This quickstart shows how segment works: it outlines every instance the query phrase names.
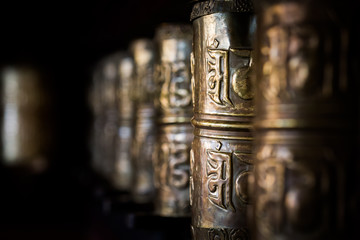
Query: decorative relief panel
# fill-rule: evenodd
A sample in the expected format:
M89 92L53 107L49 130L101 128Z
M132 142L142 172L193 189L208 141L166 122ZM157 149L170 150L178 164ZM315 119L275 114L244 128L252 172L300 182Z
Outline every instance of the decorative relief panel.
M235 211L232 201L232 168L231 153L221 152L208 150L207 153L208 156L207 161L207 184L209 192L208 197L209 201L215 205L225 210Z
M171 108L182 108L190 105L192 97L190 89L190 77L188 72L189 66L183 61L179 61L175 62L163 62L161 66L159 66L160 75L158 79L161 81L161 86L160 101L162 108L166 109Z
M252 174L253 163L251 154L236 151L234 152L224 152L220 151L222 144L219 140L216 150L207 150L207 159L206 166L207 180L208 198L211 203L220 208L226 211L230 211L235 212L236 210L232 201L233 198L232 193L234 187L235 189L236 195L243 204L249 204L248 183L248 176ZM240 170L237 175L234 175L233 167L234 165L233 161L237 161L240 168Z
M162 143L159 150L157 148L158 154L154 156L154 162L156 174L156 186L160 188L167 187L172 187L181 189L186 188L189 184L189 147L187 144L177 143Z
M206 62L207 72L206 70L207 91L208 97L217 105L234 109L238 108L239 100L231 99L231 96L239 98L243 100L252 100L254 93L252 86L252 75L254 74L253 67L253 51L249 49L240 49L230 48L229 50L219 49L218 50L219 42L216 38L207 48ZM229 62L230 55L232 56L233 64L236 63L236 67L230 67Z
M330 191L330 163L328 157L331 156L331 151L323 149L297 149L285 146L278 147L269 145L265 145L260 148L258 153L257 176L257 201L255 214L256 214L258 229L266 239L273 238L279 234L287 234L288 229L292 229L292 234L300 233L310 239L312 239L323 231L327 221L326 212L328 202L323 200L329 197ZM312 157L301 152L311 152Z
M219 45L219 41L215 39L214 40L207 49L207 55L206 59L207 67L207 73L206 80L207 78L208 95L212 100L214 102L219 105L228 105L233 106L233 104L229 97L230 86L229 79L229 65L228 52L227 50L217 49Z
M263 46L261 50L261 54L264 62L262 66L262 75L263 73L261 88L265 99L270 102L276 102L282 100L286 100L304 96L313 96L322 92L324 89L326 93L330 90L327 82L318 81L323 77L315 74L321 73L318 68L322 65L318 55L320 40L316 29L303 23L305 15L298 12L303 11L302 6L295 3L288 4L288 10L292 13L291 17L286 20L281 18L284 22L280 24L278 23L274 26L267 28L264 32ZM278 14L271 10L267 14ZM298 25L295 27L290 27L295 23ZM316 81L311 80L318 78Z

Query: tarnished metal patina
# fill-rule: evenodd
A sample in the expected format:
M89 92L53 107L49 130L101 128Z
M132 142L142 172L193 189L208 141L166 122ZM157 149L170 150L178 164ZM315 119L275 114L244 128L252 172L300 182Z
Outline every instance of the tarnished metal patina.
M348 77L349 61L349 34L340 15L337 8L331 5L331 1L300 1L259 1L257 11L258 15L258 24L257 47L259 59L257 66L257 115L255 125L257 130L255 176L255 205L256 239L341 239L346 238L343 231L346 212L345 200L346 192L346 171L352 146L348 111L350 104L352 83Z
M157 196L155 204L156 208L156 213L163 216L190 216L189 191L190 151L193 138L193 129L190 122L192 115L192 107L190 60L190 56L192 44L192 29L190 25L170 24L163 24L157 29L155 39L158 51L158 57L156 66L157 100L157 105L160 114L158 118L159 129L157 140L157 145L153 160L155 169L155 181L157 192Z
M53 125L51 111L52 106L50 93L43 75L35 68L28 66L15 65L2 68L1 71L1 118L1 125L2 161L5 166L24 168L32 172L41 172L45 170L49 163L49 155L52 149L53 131Z
M156 112L154 104L155 87L154 76L154 68L155 52L153 42L148 39L140 39L133 42L130 47L135 63L135 78L134 95L137 106L136 118L135 137L132 150L133 151L132 155L134 167L134 185L132 189L132 194L135 202L140 203L149 203L153 201L155 188L154 187L153 175L152 156L155 148L156 128Z
M191 15L194 30L192 67L193 75L192 83L194 100L194 117L191 123L195 126L191 155L191 179L192 227L194 239L249 239L249 232L247 226L247 211L250 200L247 188L247 179L252 173L253 164L252 155L252 137L251 130L254 113L253 92L251 81L253 62L253 51L252 47L253 35L256 25L251 1L200 1L195 4Z

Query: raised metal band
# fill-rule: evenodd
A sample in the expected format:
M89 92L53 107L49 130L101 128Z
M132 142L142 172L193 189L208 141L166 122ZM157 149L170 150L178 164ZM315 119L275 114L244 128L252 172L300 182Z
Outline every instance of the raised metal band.
M217 121L210 121L208 120L204 121L193 118L191 121L192 125L197 128L207 128L225 130L248 130L252 128L252 126L251 124L243 123L235 123L237 122L229 123Z

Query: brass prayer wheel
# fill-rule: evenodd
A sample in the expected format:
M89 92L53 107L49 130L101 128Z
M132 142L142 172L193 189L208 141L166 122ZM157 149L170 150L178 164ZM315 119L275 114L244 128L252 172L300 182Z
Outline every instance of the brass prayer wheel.
M100 119L101 127L100 125L99 147L101 151L100 155L101 155L99 164L100 172L108 181L112 183L115 170L114 166L116 157L116 145L118 129L118 101L117 97L118 75L118 56L112 55L103 59L99 65L100 77L99 79L100 83L99 90L100 98L96 100L100 102Z
M91 143L92 159L93 168L110 182L114 189L120 191L130 191L133 179L133 169L131 155L131 150L133 138L135 114L135 105L133 97L134 73L134 61L130 54L123 52L118 52L106 57L98 63L93 73L92 85L89 94L90 106L93 112L92 135Z
M4 165L11 167L25 168L35 173L45 171L49 163L49 154L51 153L53 136L53 130L51 110L51 96L44 75L35 68L30 66L15 65L5 67L1 69L1 115L1 139L2 161Z
M134 63L133 58L128 54L123 52L116 55L118 59L117 71L119 76L118 81L117 93L116 97L118 101L118 109L119 127L117 132L116 151L114 183L115 189L121 190L130 191L133 183L133 166L131 156L132 141L134 136L135 104L133 97L134 73Z
M345 235L346 198L348 170L348 166L352 150L351 123L350 112L354 112L351 89L354 84L349 77L350 52L349 45L349 32L339 10L332 1L259 1L257 7L258 18L257 51L257 83L258 89L256 94L257 108L255 124L256 128L255 175L255 209L254 214L256 230L255 239L342 239Z
M89 92L88 98L89 102L88 101L92 114L92 123L90 133L91 131L90 143L89 141L90 146L91 156L91 163L92 167L97 173L101 174L102 164L102 159L101 138L103 129L102 126L103 121L102 110L101 92L102 82L102 71L100 63L96 65L96 66L92 74L92 80Z
M155 85L154 78L154 70L155 50L152 40L146 39L140 39L133 41L130 47L134 60L135 66L135 76L134 97L137 104L135 134L132 157L134 166L134 178L135 182L132 190L132 194L135 202L140 203L150 203L153 201L155 188L154 187L153 175L152 156L155 148L156 130L156 112L154 104Z
M251 76L253 72L253 53L252 42L256 25L251 1L196 1L191 16L194 31L192 63L193 73L192 86L193 90L194 116L191 122L195 127L191 153L191 178L192 230L194 239L250 239L247 224L247 213L250 201L247 185L247 178L252 175L252 121L254 114L253 91L251 83Z
M155 210L158 215L177 217L190 215L189 192L190 151L193 138L193 129L190 122L192 115L192 106L190 60L190 56L192 44L192 29L190 25L176 24L163 24L157 29L155 38L157 49L156 73L157 95L157 105L159 112L158 121L159 127L157 139L157 144L153 160L155 171L155 184L157 191L157 197L155 203Z

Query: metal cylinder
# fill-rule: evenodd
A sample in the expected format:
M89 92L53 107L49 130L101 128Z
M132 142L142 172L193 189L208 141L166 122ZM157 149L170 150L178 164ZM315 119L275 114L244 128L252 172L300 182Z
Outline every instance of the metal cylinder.
M112 183L115 170L114 166L116 157L116 146L118 127L118 104L117 100L118 74L118 58L114 55L110 55L102 60L99 64L98 67L98 84L99 89L95 89L98 93L99 99L94 100L99 102L99 109L97 122L99 125L97 130L99 135L96 141L99 145L99 149L100 151L98 161L98 172L111 183Z
M146 39L140 39L132 42L130 49L134 58L135 68L135 84L134 95L137 107L136 116L135 136L132 151L132 155L134 167L134 178L135 182L132 191L134 201L138 203L150 203L153 201L155 188L154 189L153 173L152 156L155 147L156 129L156 112L154 104L155 85L154 78L154 66L155 52L152 40Z
M253 71L252 42L256 25L251 1L217 1L211 0L195 2L191 16L194 34L193 41L193 77L192 82L194 101L194 116L192 123L195 127L191 153L191 189L192 215L192 230L194 239L249 239L249 232L247 226L247 209L250 201L247 189L247 179L252 173L252 120L254 115L253 92L251 82L251 76Z
M43 75L33 67L16 65L3 68L1 72L1 108L2 112L1 127L2 159L5 165L15 167L24 167L36 172L41 172L45 170L49 164L48 159L51 152L53 137L53 130L51 110L51 99L49 89Z
M156 79L157 87L157 105L159 112L158 122L159 128L157 139L157 144L153 160L155 171L155 184L157 191L157 198L155 202L155 210L158 215L177 217L190 215L189 192L190 150L193 137L193 129L190 122L192 116L191 89L190 55L192 40L192 30L190 25L174 24L163 24L157 29L155 39L157 47Z
M113 179L114 186L119 190L130 191L133 183L133 166L131 156L131 151L134 134L135 108L134 100L132 94L134 82L134 62L132 57L126 53L119 53L117 56L118 60L117 71L119 76L118 81L117 95L116 96L118 104L118 110L119 126L117 134L116 149L116 156L114 168L115 171Z
M91 145L92 157L92 164L95 170L105 177L116 190L123 191L129 191L132 184L132 169L131 148L133 139L135 111L134 101L132 96L134 76L134 62L130 54L123 52L118 52L104 58L95 68L93 75L92 87L90 91L90 103L93 114L92 141Z
M336 7L332 1L295 1L259 1L257 10L258 18L257 51L258 49L257 80L258 91L256 96L257 106L256 128L255 207L256 239L335 239L344 238L346 189L347 167L350 158L352 142L350 110L353 82L348 78L349 60L349 33L339 12L342 7Z
M102 151L100 141L102 134L103 129L102 128L103 119L102 112L101 89L102 85L102 72L100 64L98 64L93 71L92 76L92 80L88 96L88 103L92 113L92 120L90 132L91 133L90 137L89 148L91 152L91 163L92 167L97 173L101 174L102 164Z

